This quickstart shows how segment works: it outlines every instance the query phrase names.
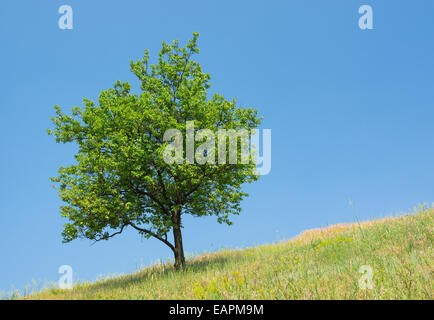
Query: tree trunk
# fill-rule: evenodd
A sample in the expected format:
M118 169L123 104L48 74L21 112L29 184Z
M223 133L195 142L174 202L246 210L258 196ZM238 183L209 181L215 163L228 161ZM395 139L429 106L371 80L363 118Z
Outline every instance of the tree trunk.
M185 260L184 253L182 238L181 225L181 219L180 212L176 212L174 215L175 225L173 228L173 232L175 247L174 253L175 257L175 269L179 270L184 268L185 264Z
M174 252L175 258L175 268L178 270L183 269L185 265L185 260L183 246L181 229L178 227L174 227L173 230L174 239L175 243L175 248Z

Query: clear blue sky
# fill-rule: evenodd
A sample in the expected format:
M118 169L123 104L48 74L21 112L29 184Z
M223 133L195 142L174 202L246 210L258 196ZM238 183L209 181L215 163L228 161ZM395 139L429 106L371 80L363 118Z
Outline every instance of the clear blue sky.
M23 287L35 279L57 281L59 265L72 265L75 278L93 280L100 274L130 272L140 265L173 256L170 250L155 240L143 240L133 231L91 246L89 241L77 240L68 244L61 244L62 226L66 221L59 216L58 208L61 203L48 178L57 174L58 166L72 164L75 147L58 144L46 133L55 103L66 109L82 103L82 97L95 99L101 90L110 87L118 79L137 85L129 69L129 60L141 57L144 49L149 48L154 57L163 41L187 40L195 30L201 34L199 60L212 77L212 90L229 98L236 97L241 105L255 107L264 118L263 127L272 129L272 172L246 188L251 197L242 203L243 211L231 227L216 224L216 218L186 219L184 234L185 251L192 254L227 247L251 246L293 236L306 229L355 220L348 198L354 201L360 220L369 219L410 210L420 202L434 202L434 36L434 1L315 0L271 1L26 1L3 0L0 9L0 120L0 292ZM360 30L358 26L358 8L365 3L373 6L375 30ZM59 30L57 9L64 4L70 4L74 11L74 30Z

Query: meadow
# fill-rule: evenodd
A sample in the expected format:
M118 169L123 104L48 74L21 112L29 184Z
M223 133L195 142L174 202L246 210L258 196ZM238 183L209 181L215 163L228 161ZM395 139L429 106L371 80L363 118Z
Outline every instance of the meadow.
M419 207L414 213L398 217L391 217L359 223L342 224L306 231L293 239L273 244L238 250L226 250L202 255L188 260L186 268L182 271L177 271L168 263L163 263L146 268L125 276L93 282L77 283L72 290L63 290L56 288L48 288L38 293L17 297L27 299L429 299L433 299L433 260L434 208Z

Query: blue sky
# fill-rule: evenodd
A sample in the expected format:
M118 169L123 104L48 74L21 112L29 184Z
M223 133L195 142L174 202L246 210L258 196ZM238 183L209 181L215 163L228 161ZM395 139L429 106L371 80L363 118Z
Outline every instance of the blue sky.
M55 103L66 109L81 104L84 96L95 100L101 90L111 87L117 79L138 85L128 67L130 59L139 59L147 47L155 58L162 41L177 39L185 43L195 31L200 33L199 45L202 51L197 59L212 77L212 92L219 92L227 98L236 97L241 105L257 108L264 118L263 127L272 129L272 172L257 182L244 188L251 196L242 203L243 211L231 227L218 225L215 218L189 218L185 219L184 244L186 252L191 254L228 247L252 246L291 237L306 229L355 220L348 198L354 201L359 219L364 220L411 210L418 203L434 203L434 124L434 2L430 0L408 1L341 0L245 1L13 1L3 1L0 10L0 120L0 291L22 288L33 280L57 281L59 266L66 264L73 268L75 279L95 280L97 276L132 271L157 259L167 259L173 254L156 240L141 240L140 236L131 231L110 240L92 245L88 240L77 240L68 244L61 244L62 226L66 221L59 216L60 201L48 178L56 175L58 167L72 163L75 146L58 144L46 133ZM59 30L57 9L64 4L70 5L74 11L73 30ZM360 30L358 8L365 4L372 5L374 14L374 30Z

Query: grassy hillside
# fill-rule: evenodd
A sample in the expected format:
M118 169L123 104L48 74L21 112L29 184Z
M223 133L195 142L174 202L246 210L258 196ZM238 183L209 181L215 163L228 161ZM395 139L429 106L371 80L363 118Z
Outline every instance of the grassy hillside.
M123 277L91 283L78 284L71 290L49 289L26 298L39 299L433 299L433 259L434 209L420 209L418 213L396 218L388 218L356 224L344 224L307 231L290 241L241 250L224 251L201 256L188 261L187 270L178 273L169 265L157 265ZM372 289L361 289L359 283L360 277L372 267Z

